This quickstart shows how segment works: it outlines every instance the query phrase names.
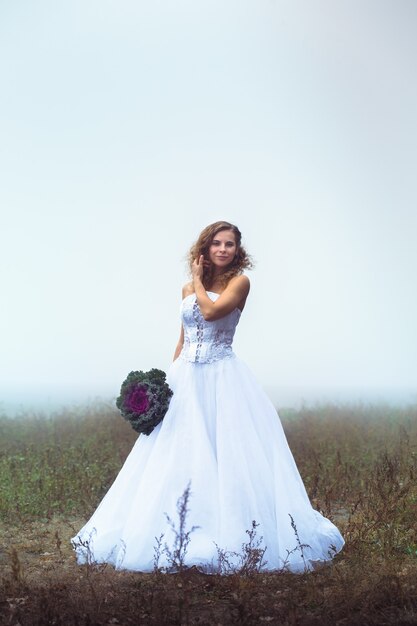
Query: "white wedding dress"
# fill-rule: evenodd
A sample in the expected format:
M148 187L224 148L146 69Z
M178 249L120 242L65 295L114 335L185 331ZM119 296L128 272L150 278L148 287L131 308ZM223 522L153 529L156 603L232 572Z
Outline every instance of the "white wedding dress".
M113 484L89 521L72 540L79 561L109 562L119 569L150 572L154 567L156 538L163 534L163 542L172 547L175 536L167 521L167 513L178 527L177 501L190 484L186 530L199 526L191 533L184 564L208 571L218 571L218 547L227 553L240 553L255 520L257 536L265 550L266 571L287 568L295 573L311 569L318 563L328 561L343 547L344 540L335 525L312 508L288 444L275 408L246 365L232 352L232 339L241 314L238 308L219 320L205 322L193 293L182 301L181 312L185 337L183 350L167 372L167 381L174 393L164 419L149 436L143 435L139 437ZM166 567L170 563L163 551L158 565ZM215 300L219 295L208 291L210 299ZM296 538L292 520L298 533Z

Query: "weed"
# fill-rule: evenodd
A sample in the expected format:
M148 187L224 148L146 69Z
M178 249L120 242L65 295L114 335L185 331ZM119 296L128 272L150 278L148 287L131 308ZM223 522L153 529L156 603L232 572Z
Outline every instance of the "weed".
M183 538L170 547L172 564L183 563L181 576L163 576L160 568L166 536L156 538L154 572L144 574L115 570L109 565L95 563L92 553L83 567L77 566L69 542L84 519L89 517L116 476L137 436L111 406L67 410L50 418L27 414L11 420L0 416L0 624L50 624L74 626L134 623L140 625L241 623L318 624L325 626L336 624L417 624L417 407L351 406L306 407L296 412L280 412L288 441L314 507L336 522L346 540L345 549L329 566L299 577L287 571L270 572L260 565L269 554L255 534L246 536L254 555L240 573L230 576L207 575L186 568L187 532L186 516L189 500L185 498L185 516L173 525ZM299 535L294 551L302 550L307 563L309 554ZM229 557L231 568L238 558Z
M246 577L251 576L262 571L268 562L263 559L267 548L263 543L263 537L257 537L257 529L259 524L253 519L251 528L245 531L249 538L248 541L243 543L241 552L225 550L215 544L217 550L218 560L218 571L222 574L235 574Z
M300 551L304 566L304 572L306 572L310 569L306 561L304 554L304 550L311 547L307 544L302 544L299 535L294 519L291 514L288 514L290 518L291 522L291 526L294 532L296 539L297 544L295 548L290 551L287 550L287 556L283 566L283 570L289 567L289 557L297 551Z
M176 526L174 521L165 513L167 521L174 535L174 540L171 547L165 541L163 549L163 553L166 557L168 563L167 572L182 572L186 566L185 563L188 547L191 540L191 534L200 527L198 526L192 526L190 530L186 530L186 521L189 510L188 505L190 494L190 484L189 482L183 493L179 498L176 506L178 517L178 526ZM162 541L162 534L160 538Z
M11 576L11 580L15 583L22 584L24 579L22 565L17 551L13 546L9 552L9 557Z

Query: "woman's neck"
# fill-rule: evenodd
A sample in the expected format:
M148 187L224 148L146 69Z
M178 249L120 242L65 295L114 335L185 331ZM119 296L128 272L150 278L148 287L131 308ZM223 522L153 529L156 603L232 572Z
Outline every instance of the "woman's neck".
M217 276L214 276L209 285L209 289L215 292L223 291L225 287L225 286L224 282L220 279L221 275Z

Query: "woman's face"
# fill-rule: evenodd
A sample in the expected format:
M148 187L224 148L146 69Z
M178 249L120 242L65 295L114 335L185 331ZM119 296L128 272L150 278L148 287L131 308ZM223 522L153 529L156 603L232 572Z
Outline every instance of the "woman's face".
M233 262L237 249L236 241L234 232L231 230L222 230L215 235L209 249L209 259L219 271L225 268Z

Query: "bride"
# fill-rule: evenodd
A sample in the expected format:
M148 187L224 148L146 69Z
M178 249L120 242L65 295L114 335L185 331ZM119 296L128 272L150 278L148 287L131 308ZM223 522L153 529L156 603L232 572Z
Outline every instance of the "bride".
M264 551L264 569L303 572L331 559L343 546L344 540L334 524L312 508L275 409L247 366L232 351L232 340L249 294L250 284L243 270L251 267L250 259L241 243L241 233L235 225L222 221L206 226L189 252L192 281L183 287L181 309L181 335L166 379L174 393L164 419L150 434L139 437L113 484L88 522L72 540L79 561L109 562L119 569L150 571L154 569L156 548L159 542L159 566L169 569L176 533L173 527L181 497L187 513L185 522L189 540L184 557L184 566L194 566L206 571L221 571L220 554L234 560L248 541L248 531L256 529L258 546Z

